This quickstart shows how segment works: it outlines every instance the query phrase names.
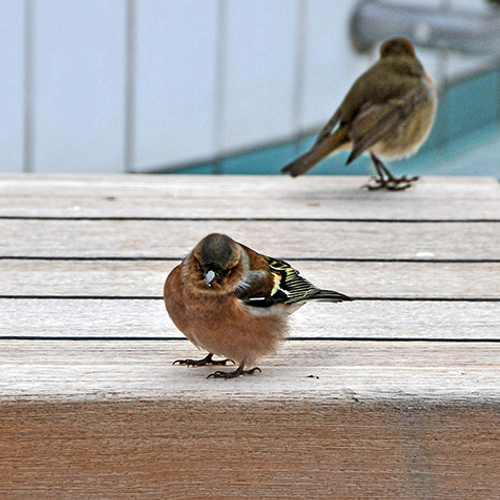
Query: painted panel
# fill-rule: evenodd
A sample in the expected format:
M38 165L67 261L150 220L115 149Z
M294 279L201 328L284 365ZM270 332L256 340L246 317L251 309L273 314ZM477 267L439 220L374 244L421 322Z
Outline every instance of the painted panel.
M340 104L345 95L356 78L371 65L376 58L376 54L360 55L355 52L350 41L350 19L355 3L349 0L341 0L334 2L327 0L309 0L307 4L307 12L305 54L303 112L300 126L306 129L323 126Z
M124 136L125 33L125 12L126 2L119 0L44 0L35 2L34 65L34 164L36 172L123 172Z
M1 0L0 5L0 46L4 49L0 50L0 73L3 77L0 89L0 172L21 172L23 168L23 131L24 109L24 87L23 83L24 75L24 2L17 0Z
M137 11L136 93L135 162L137 170L145 170L201 160L214 155L214 116L217 10L219 2L202 0L184 0L180 2L167 2L160 0L143 0L138 2Z
M292 0L240 0L227 2L227 28L225 62L226 73L223 87L225 91L224 107L220 133L222 146L225 151L243 149L261 143L267 143L290 136L293 132L294 71L298 18L298 0Z

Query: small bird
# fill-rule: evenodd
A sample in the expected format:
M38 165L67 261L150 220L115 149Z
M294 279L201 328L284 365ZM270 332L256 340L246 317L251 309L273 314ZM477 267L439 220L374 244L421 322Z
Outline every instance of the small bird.
M216 371L208 377L231 378L261 370L255 366L256 360L275 351L280 341L285 338L287 331L287 316L310 300L338 302L352 299L341 293L316 288L285 261L262 255L223 234L212 233L202 239L177 267L170 272L164 286L164 299L167 311L175 325L197 347L208 351L208 356L199 360L176 360L174 364L193 366L216 365L226 365L231 361L239 367L233 371ZM212 359L214 354L227 358L217 361Z
M416 56L412 43L404 38L395 38L385 41L381 46L379 60L355 81L340 106L319 134L315 143L309 151L280 171L294 177L304 174L335 150L352 150L346 164L349 164L365 152L369 152L378 174L373 183L366 186L371 190L385 188L391 190L402 190L408 188L418 177L394 177L379 158L397 159L412 156L427 139L434 121L437 105L437 93L434 85Z

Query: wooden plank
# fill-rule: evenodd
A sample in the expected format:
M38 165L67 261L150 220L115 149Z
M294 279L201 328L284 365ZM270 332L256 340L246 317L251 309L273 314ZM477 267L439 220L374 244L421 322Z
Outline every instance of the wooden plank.
M291 316L291 337L351 338L458 339L500 339L499 302L460 302L384 301L370 300L337 304L315 303L306 305ZM147 338L156 337L168 338L182 336L169 319L162 300L52 299L0 299L0 336L89 338L96 337L114 338L133 337Z
M137 175L131 176L5 176L0 176L0 216L43 216L72 217L76 216L159 217L299 218L344 219L420 219L425 220L448 219L456 220L487 219L500 219L500 185L496 179L483 177L424 177L413 189L402 192L368 192L360 188L369 178L354 176L307 176L296 180L279 176L186 176L178 175L158 176Z
M491 277L500 275L500 263L400 262L340 262L290 261L307 279L320 286L339 290L360 297L428 298L433 297L458 298L500 298L500 284ZM161 295L165 278L178 261L112 261L24 260L6 259L0 261L0 296L24 295L61 296L113 296L156 297Z
M132 257L181 258L203 237L211 232L223 232L260 252L276 257L287 258L398 259L450 259L465 260L500 259L500 227L498 223L407 223L312 221L190 221L70 220L50 220L41 222L37 220L0 220L0 255L6 256L69 257L73 256L96 257Z
M19 399L35 399L72 401L87 398L95 400L110 398L149 398L174 400L179 397L190 400L230 399L234 401L252 399L259 401L277 398L291 400L328 400L374 402L406 401L417 398L427 403L440 401L445 403L486 400L500 402L500 343L420 343L380 342L286 341L279 353L260 362L262 373L252 377L244 377L228 382L206 379L207 375L214 371L214 367L190 368L172 365L173 360L185 357L199 357L200 353L186 341L147 342L143 341L88 341L76 343L71 341L21 341L0 341L0 345L6 361L0 368L0 401Z
M343 404L331 399L327 402L275 401L257 404L252 401L200 401L180 399L176 400L116 400L97 402L84 401L71 403L21 402L3 405L0 414L0 437L2 445L0 492L4 498L229 498L346 498L386 500L407 498L464 499L490 500L497 497L500 486L498 471L500 440L497 407L482 405L423 406L418 404L388 405ZM222 382L221 387L235 385Z
M173 326L159 298L163 280L176 261L59 261L0 259L1 293L67 295L66 299L0 299L0 443L0 498L50 497L87 498L218 498L232 495L244 498L495 498L499 490L500 436L500 329L498 301L364 300L341 304L308 304L291 317L291 340L284 342L277 354L261 360L262 373L229 381L205 379L215 368L189 368L171 365L173 359L202 356ZM181 258L201 236L212 230L225 231L249 245L277 257L316 257L319 262L291 260L312 282L360 297L499 299L499 223L440 223L298 222L78 221L0 220L0 254L24 256ZM499 219L498 182L491 180L424 179L406 193L367 193L358 189L360 179L306 178L295 181L281 178L109 177L16 177L0 178L0 215L215 217L293 217L389 219ZM141 296L145 299L71 299L71 295ZM497 259L487 264L462 260ZM395 258L422 262L383 262ZM431 259L453 259L461 262L435 262ZM324 260L345 257L346 263Z
M449 376L466 375L458 372L469 368L484 369L494 368L500 366L500 342L450 342L446 341L416 342L359 340L345 341L319 340L286 340L276 354L266 357L259 364L266 371L272 368L318 368L377 367L433 369L437 368L451 370ZM169 376L190 380L213 371L214 367L188 368L171 364L175 359L199 357L202 353L187 340L87 340L83 341L63 340L19 340L0 340L0 350L3 354L2 368L9 370L16 366L66 366L70 369L75 366L93 366L99 374L104 370L113 370L116 365L150 368L172 368ZM7 396L7 383L0 393L0 399ZM163 387L166 395L169 387Z
M500 485L497 472L500 440L498 421L500 344L494 343L306 342L286 342L279 354L262 363L263 373L230 381L206 380L211 368L192 369L170 365L171 359L196 353L187 342L92 342L38 341L0 342L6 361L0 368L0 439L2 443L0 489L2 497L61 493L72 498L94 496L124 498L138 495L162 498L193 497L193 487L203 497L233 493L238 496L300 498L343 496L350 498L492 498Z

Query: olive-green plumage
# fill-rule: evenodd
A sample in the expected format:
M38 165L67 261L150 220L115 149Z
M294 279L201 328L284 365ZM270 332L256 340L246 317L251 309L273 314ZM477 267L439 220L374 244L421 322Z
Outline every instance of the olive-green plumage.
M319 134L317 139L310 151L282 169L282 173L289 173L293 178L305 173L334 151L349 149L351 153L347 161L347 165L365 152L369 152L374 162L380 177L370 188L406 189L416 179L396 178L389 172L378 156L395 159L409 156L415 153L426 139L432 127L436 110L437 98L434 86L417 57L411 42L403 38L395 38L385 42L380 49L380 59L356 80L337 110Z

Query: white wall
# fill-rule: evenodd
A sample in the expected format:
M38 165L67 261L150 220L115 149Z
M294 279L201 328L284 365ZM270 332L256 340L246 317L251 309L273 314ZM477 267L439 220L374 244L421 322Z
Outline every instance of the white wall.
M27 143L33 153L31 168L37 172L122 172L126 166L127 66L127 34L133 33L134 49L131 112L134 118L131 131L131 164L136 171L211 159L215 156L293 137L298 132L321 126L331 115L354 79L375 59L376 54L360 56L352 51L348 35L349 20L355 0L137 0L133 2L135 31L127 22L127 0L0 0L0 44L9 49L0 51L1 82L0 91L0 172L21 172L25 167L25 123L32 123L32 139ZM420 51L421 58L428 70L437 80L471 71L482 59L455 56L448 58L443 75L443 61L433 51ZM30 34L33 44L30 87L32 108L26 122L25 78L25 6L31 8L33 28ZM484 0L452 0L454 7L484 9ZM447 0L396 0L421 4Z
M18 0L1 0L0 5L0 48L0 73L1 77L0 94L0 171L15 172L21 172L23 167L24 95L23 79L24 57L24 12L23 3Z
M125 2L118 0L43 0L35 2L34 19L34 111L33 120L34 156L33 167L36 172L120 172L123 168L125 57Z
M137 3L137 27L135 125L134 166L139 170L167 164L175 164L215 155L213 126L215 113L215 106L217 2L204 0L165 1L161 0L142 0Z

